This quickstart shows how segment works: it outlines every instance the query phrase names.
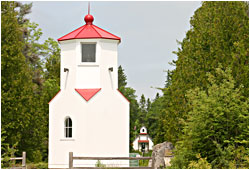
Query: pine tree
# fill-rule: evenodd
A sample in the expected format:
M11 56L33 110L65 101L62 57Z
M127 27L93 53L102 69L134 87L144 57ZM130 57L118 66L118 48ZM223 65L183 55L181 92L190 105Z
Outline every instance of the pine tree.
M192 108L188 104L186 94L188 90L198 87L206 91L207 91L209 83L206 74L208 72L215 75L215 68L217 68L219 63L221 63L223 68L229 67L232 68L232 74L236 82L235 87L244 86L241 90L243 91L244 100L248 102L249 88L249 75L248 77L249 67L248 63L249 57L249 26L248 3L244 2L228 2L202 2L202 6L196 10L194 16L190 19L191 29L186 33L186 37L179 44L182 46L175 53L179 58L171 64L177 66L175 70L171 71L171 84L166 86L163 91L164 95L163 119L166 120L164 127L166 127L164 140L170 141L174 143L180 140L184 123L187 118L189 112Z
M47 160L48 140L48 102L55 94L59 90L60 72L60 50L57 42L52 39L47 40L44 44L37 43L42 34L41 30L36 23L31 23L25 16L30 13L32 4L23 4L19 2L2 2L2 40L1 38L2 46L2 61L1 65L2 77L1 79L2 83L2 130L7 131L3 135L4 139L3 145L12 147L15 143L18 151L17 154L21 154L22 151L26 151L28 160L33 161L33 160L40 161L43 159ZM47 62L43 64L42 60Z
M132 88L130 87L126 87L127 83L127 78L121 65L120 67L119 65L118 70L118 88L121 93L130 101L130 150L132 150L132 143L135 138L136 134L138 133L135 131L139 129L138 128L138 123L135 122L139 119L138 118L139 106L137 101L136 98L137 97L135 94L136 91ZM134 127L136 126L137 129L135 130Z
M124 70L121 65L118 67L118 88L125 87L127 84L127 78L124 72Z
M151 108L152 103L151 102L149 98L148 97L146 105L146 108L147 114L148 112Z
M30 121L32 118L32 107L34 106L32 102L32 76L31 71L28 66L26 62L25 57L22 52L22 49L24 45L22 37L21 27L18 25L17 18L17 13L14 9L18 6L16 2L1 2L1 21L2 25L1 30L1 42L2 46L1 51L1 74L2 72L1 81L2 85L1 92L1 122L2 130L5 130L6 132L5 136L6 138L4 142L12 146L17 143L20 150L21 150L20 146L23 134L28 128L29 130Z
M187 96L189 103L192 108L188 115L187 121L184 124L182 141L178 143L177 150L173 163L173 168L187 168L191 161L196 160L196 154L200 154L202 158L207 158L207 161L211 164L212 168L228 168L240 166L246 168L248 167L248 161L246 158L248 157L249 137L248 135L249 131L248 121L249 123L248 105L248 101L243 101L244 97L242 89L244 87L235 88L237 84L232 75L232 71L228 67L225 71L220 67L216 69L216 73L214 76L210 73L207 74L209 86L207 91L197 88L188 92ZM238 154L234 151L240 151Z
M49 106L48 104L51 99L57 94L60 89L60 50L58 42L52 39L53 38L48 38L41 47L40 54L44 59L45 63L43 65L43 76L42 93L39 99L41 110L41 116L43 119L43 124L41 124L41 128L44 129L43 134L43 141L44 141L41 146L40 152L42 153L43 159L47 159L48 155L48 135L49 113ZM36 154L40 154L39 151L35 151Z
M155 144L162 142L164 141L158 141L157 134L159 135L162 131L163 127L160 125L161 117L161 113L162 105L163 101L162 100L163 98L159 96L159 93L157 93L155 98L152 102L151 104L151 101L149 105L149 101L150 101L148 98L147 102L150 107L148 105L147 110L146 117L144 118L145 120L145 124L147 128L149 134Z
M24 45L22 49L24 55L26 59L26 63L28 63L30 68L31 68L33 73L32 78L33 84L34 82L35 93L41 93L41 91L43 80L41 75L43 71L42 64L40 56L40 51L42 48L42 46L38 41L42 35L42 31L41 30L36 23L32 22L28 19L26 17L30 12L31 14L32 3L24 4L20 3L22 2L17 2L17 8L15 9L17 12L17 17L18 23L21 28Z

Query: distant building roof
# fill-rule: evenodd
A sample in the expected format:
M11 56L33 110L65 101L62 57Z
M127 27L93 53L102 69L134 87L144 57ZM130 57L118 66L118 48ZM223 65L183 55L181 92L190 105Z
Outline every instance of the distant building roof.
M139 143L149 143L149 140L138 140Z

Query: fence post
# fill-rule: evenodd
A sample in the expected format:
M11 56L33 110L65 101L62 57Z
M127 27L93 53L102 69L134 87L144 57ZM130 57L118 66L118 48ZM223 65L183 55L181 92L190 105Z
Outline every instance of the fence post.
M26 152L22 152L22 167L26 168Z
M69 169L72 169L73 167L73 152L69 152Z
M155 163L155 158L152 154L152 167L150 168L155 169L154 167Z

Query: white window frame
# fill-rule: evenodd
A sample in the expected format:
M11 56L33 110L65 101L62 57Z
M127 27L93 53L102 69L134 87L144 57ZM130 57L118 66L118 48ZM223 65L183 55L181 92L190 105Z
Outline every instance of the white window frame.
M64 138L67 139L72 139L73 137L73 122L71 118L70 117L66 117L64 121ZM66 127L66 121L68 121L69 121L69 119L71 120L71 128L70 126ZM71 137L69 136L70 132L69 134L69 129L71 129ZM69 126L69 122L68 123ZM67 135L68 133L68 137Z
M81 65L96 65L97 63L97 42L80 42L80 61ZM95 46L95 62L82 62L82 45L84 45L85 44L94 44Z
M100 40L98 39L77 39L76 42L76 59L77 63L76 63L78 67L85 66L95 67L99 67L100 61L101 49ZM82 62L82 49L81 44L96 44L96 51L95 55L96 59L95 62Z

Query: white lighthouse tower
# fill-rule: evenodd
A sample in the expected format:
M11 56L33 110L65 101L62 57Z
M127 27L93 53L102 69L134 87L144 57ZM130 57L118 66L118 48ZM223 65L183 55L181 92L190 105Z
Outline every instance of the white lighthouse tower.
M61 46L61 55L60 90L56 96L49 102L49 160L48 164L49 168L69 168L69 152L73 152L74 156L99 157L129 157L129 101L118 91L117 48L121 40L120 38L92 24L94 20L93 15L87 14L84 19L86 24L64 36L58 39ZM95 166L96 161L74 161L74 166L88 167ZM116 162L116 166L129 166L126 163Z

